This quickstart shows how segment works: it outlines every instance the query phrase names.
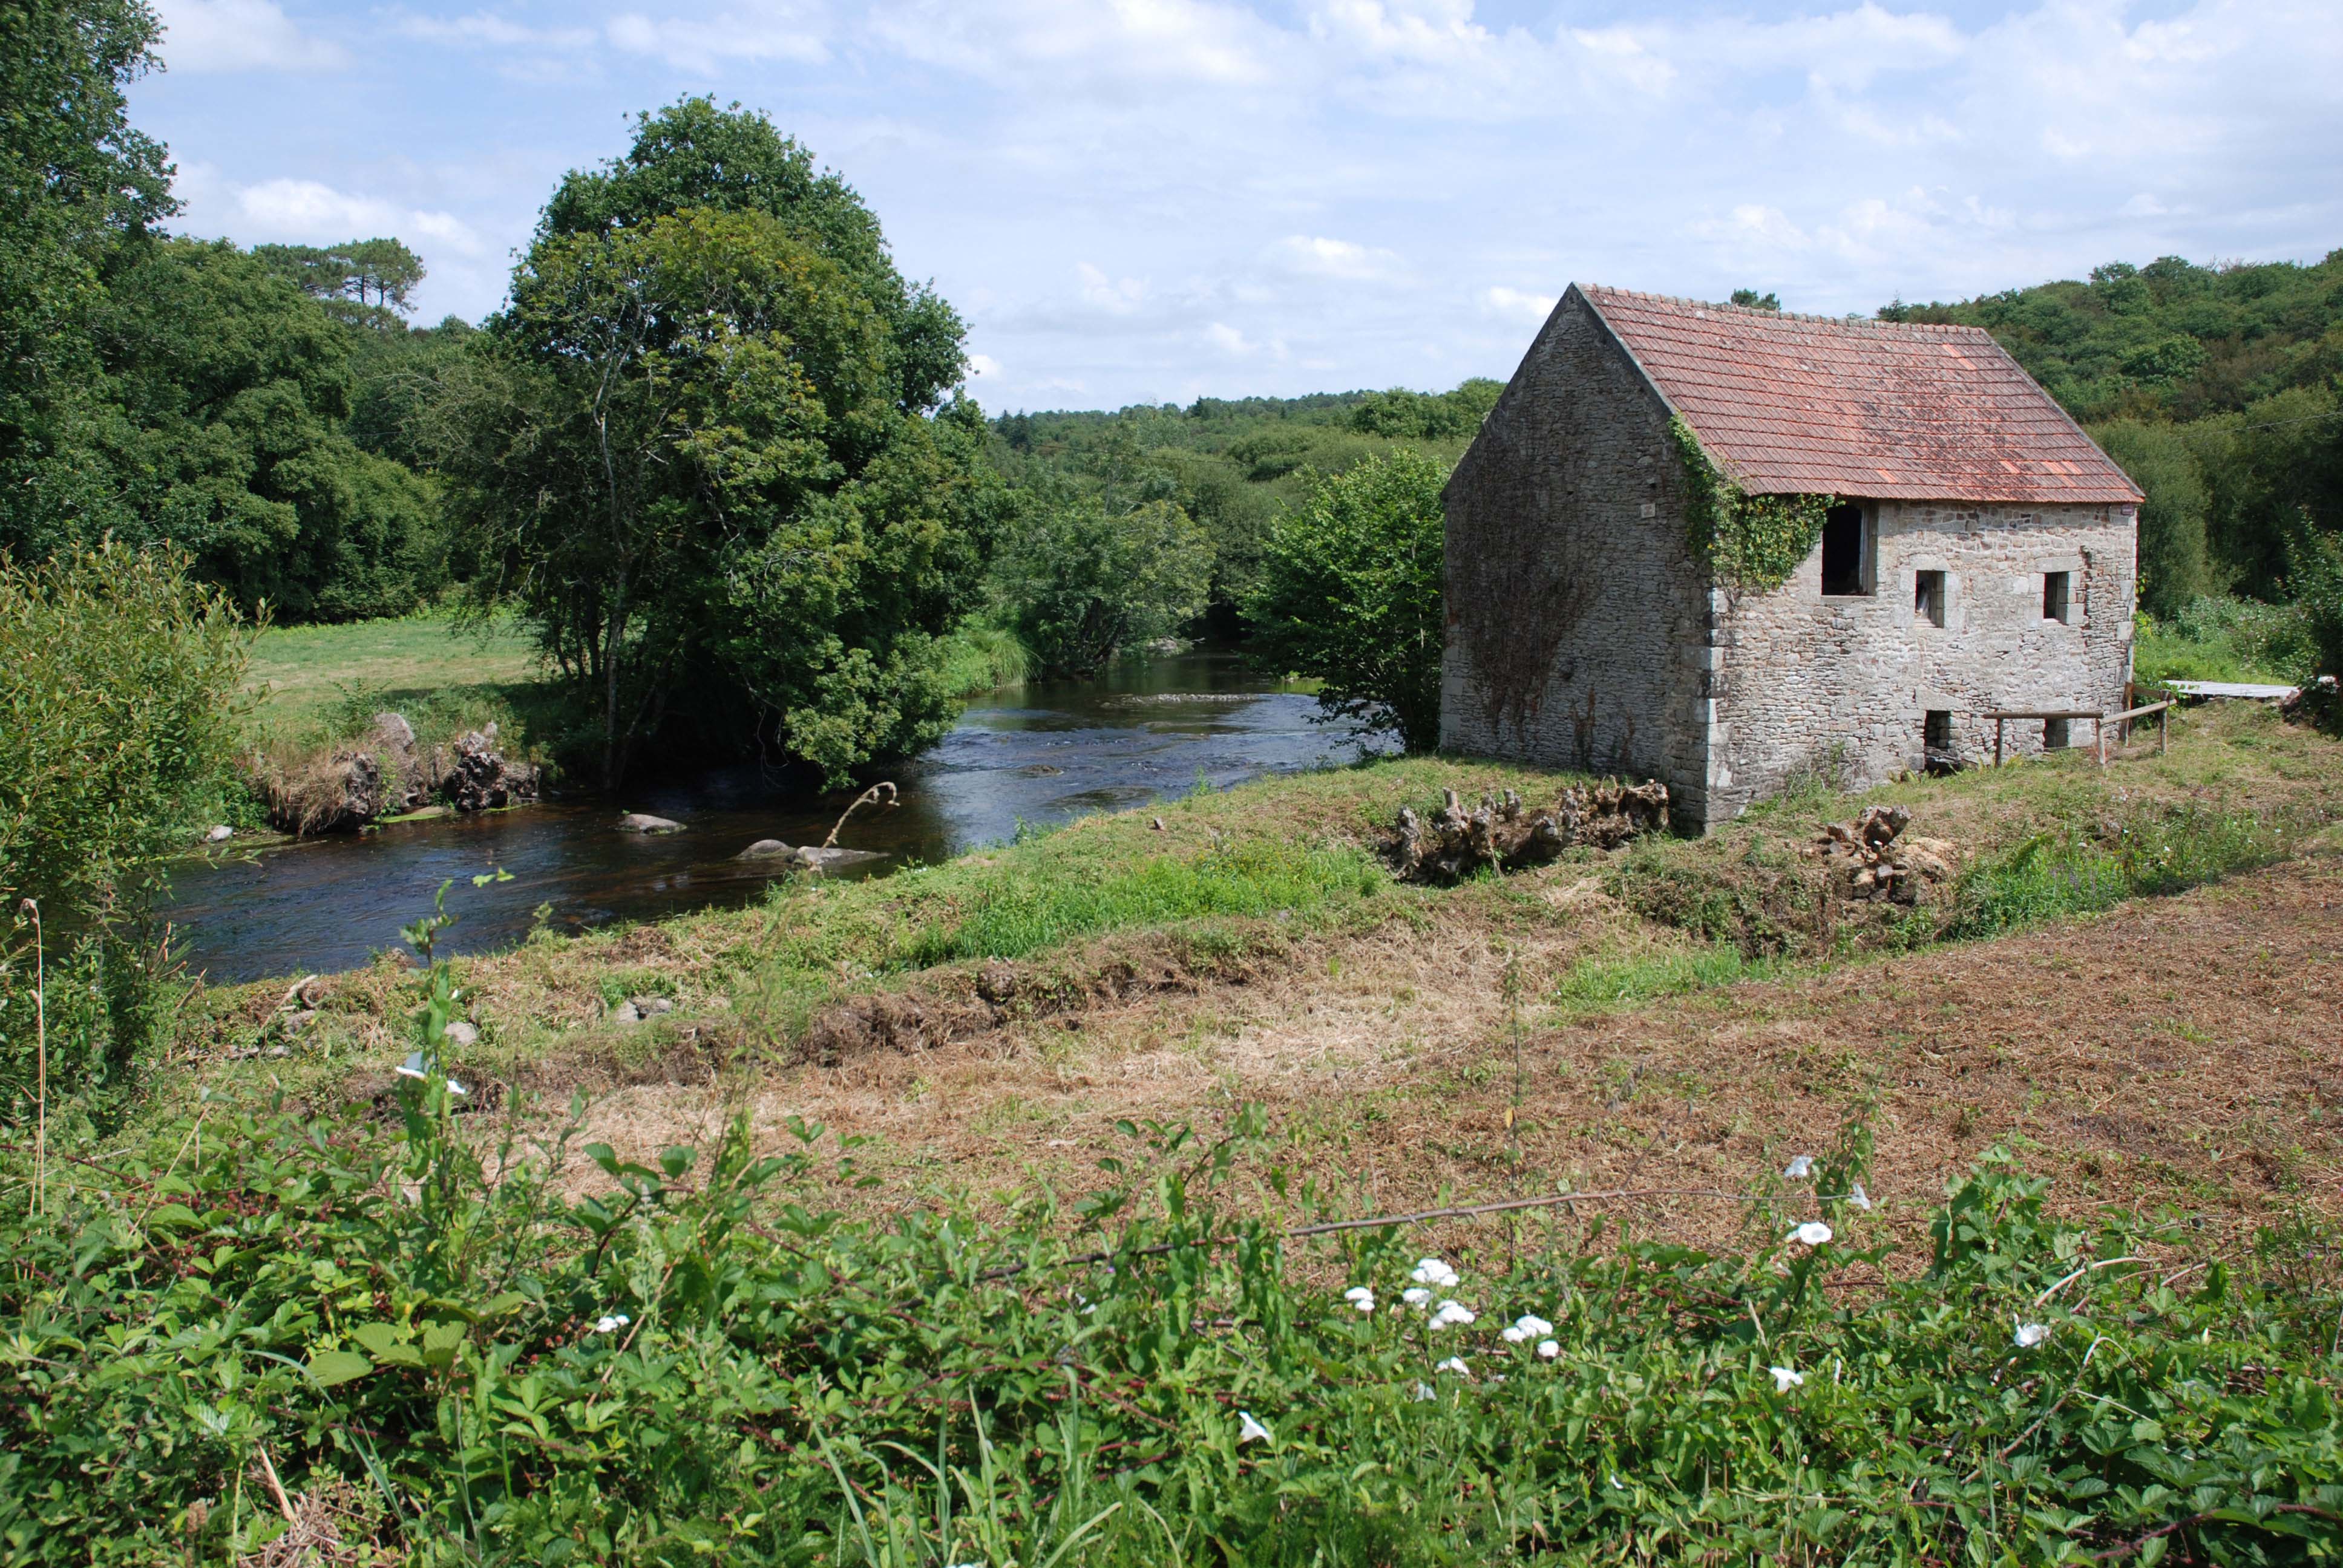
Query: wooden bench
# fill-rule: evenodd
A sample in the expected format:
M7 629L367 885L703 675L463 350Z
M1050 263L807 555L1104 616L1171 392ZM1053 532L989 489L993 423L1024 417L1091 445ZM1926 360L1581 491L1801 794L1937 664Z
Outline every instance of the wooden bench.
M2089 719L2094 723L2096 749L2099 766L2107 765L2106 727L2109 722L2123 725L2118 743L2128 737L2130 722L2155 714L2158 719L2158 755L2164 755L2168 748L2168 710L2173 705L2168 699L2109 714L2100 710L1989 710L1981 716L1996 721L1995 766L2002 765L2005 759L2005 723L2011 719Z

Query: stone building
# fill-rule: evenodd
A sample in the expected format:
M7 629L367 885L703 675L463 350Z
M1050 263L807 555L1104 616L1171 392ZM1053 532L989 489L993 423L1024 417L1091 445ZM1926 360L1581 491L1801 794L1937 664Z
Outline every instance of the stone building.
M1908 769L1990 756L1993 709L2120 709L2130 667L2138 488L1982 329L1793 316L1575 285L1560 299L1445 490L1447 584L1441 741L1447 749L1666 780L1681 818L1698 825L1725 820L1805 769L1861 784ZM1751 497L1819 497L1820 537L1778 586L1718 568L1691 531L1700 494L1695 457ZM2066 745L2068 727L2057 720L2008 725L2014 750ZM1688 454L1675 418L1697 439Z

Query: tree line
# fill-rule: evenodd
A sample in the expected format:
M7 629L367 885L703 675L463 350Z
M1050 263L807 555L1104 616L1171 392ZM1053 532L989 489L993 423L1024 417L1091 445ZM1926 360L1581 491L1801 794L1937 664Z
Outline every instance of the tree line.
M446 598L521 618L585 715L579 770L615 783L643 757L756 752L834 784L935 739L955 711L954 639L1011 639L1039 668L1078 676L1172 635L1249 641L1263 658L1292 657L1297 533L1347 515L1339 479L1372 467L1363 495L1404 473L1436 529L1438 487L1417 482L1460 456L1501 389L1499 383L985 417L965 391L965 325L944 299L902 275L867 203L763 116L691 98L640 116L618 156L567 176L550 195L501 308L479 324L410 322L424 262L396 237L250 248L175 236L167 152L128 123L123 88L151 65L156 20L142 0L33 5L0 46L0 87L42 113L0 118L0 548L24 563L112 540L172 550L245 615L324 621L397 613ZM2299 539L2343 522L2343 251L2315 264L2199 266L2173 258L1953 304L1889 305L1886 319L1973 322L1991 329L2143 484L2143 600L2166 614L2210 591L2285 598L2302 574ZM1737 303L1777 308L1776 296L1742 289Z
M2140 516L2141 599L2148 610L2167 617L2204 594L2234 593L2270 602L2293 598L2305 552L2343 529L2343 248L2316 263L2197 264L2168 256L2141 266L2115 262L2093 269L2087 280L2055 282L1950 304L1892 305L1879 312L1884 319L1973 325L1986 327L2140 485L2147 497Z

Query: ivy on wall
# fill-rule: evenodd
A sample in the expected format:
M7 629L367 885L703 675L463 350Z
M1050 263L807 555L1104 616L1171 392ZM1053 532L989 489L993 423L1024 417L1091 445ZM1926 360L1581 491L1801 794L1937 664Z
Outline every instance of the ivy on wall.
M1686 519L1693 547L1731 587L1749 591L1765 592L1780 586L1814 548L1822 533L1829 498L1813 495L1750 495L1713 463L1689 425L1678 415L1670 419L1670 431L1686 468L1689 484Z

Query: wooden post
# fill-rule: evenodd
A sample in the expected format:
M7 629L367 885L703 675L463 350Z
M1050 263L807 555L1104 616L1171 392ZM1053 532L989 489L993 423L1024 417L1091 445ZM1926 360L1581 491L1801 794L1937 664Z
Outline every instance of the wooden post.
M2104 730L2105 718L2094 718L2098 766L2104 769L2107 764L2107 749Z
M2168 739L2168 719L2170 708L2168 703L2158 711L2159 728L2158 756L2167 755Z
M1996 769L2004 763L2004 720L1996 716L1996 720L1995 765Z

